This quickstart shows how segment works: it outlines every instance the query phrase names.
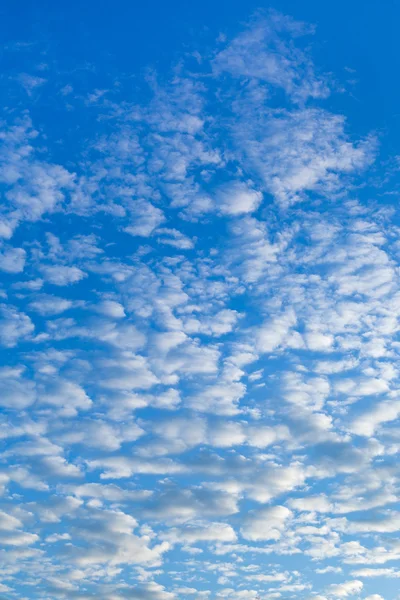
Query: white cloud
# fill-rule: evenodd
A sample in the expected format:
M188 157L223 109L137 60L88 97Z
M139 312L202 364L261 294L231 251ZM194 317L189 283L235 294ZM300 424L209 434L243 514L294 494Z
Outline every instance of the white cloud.
M49 377L40 382L38 386L38 400L40 404L47 406L51 406L55 409L58 408L64 416L71 416L76 415L78 409L83 410L88 410L92 405L92 401L81 386L75 382L66 380Z
M363 577L367 578L372 577L391 577L396 578L400 577L400 571L392 568L384 568L378 569L380 568L375 569L371 568L365 568L361 569L358 569L352 572L353 577Z
M252 541L277 540L281 538L286 527L288 519L292 516L291 511L285 507L277 505L254 511L245 516L242 522L241 533L244 538Z
M124 227L124 231L133 236L148 237L152 234L157 227L165 221L165 218L162 210L147 201L142 199L134 201L130 215L130 224Z
M22 73L16 78L19 82L24 88L29 96L31 96L34 90L39 87L43 85L46 81L44 78L26 73Z
M299 36L311 33L312 29L281 14L270 11L267 18L251 22L246 30L233 39L226 47L218 53L214 62L214 68L217 73L227 71L235 77L249 79L256 79L267 83L274 87L283 88L287 94L299 99L305 99L309 96L316 97L325 97L329 93L325 82L313 73L313 66L308 56L298 49L294 50L290 43L284 44L284 34Z
M350 425L350 430L355 434L368 437L372 436L380 425L397 419L400 413L400 401L395 399L390 399L381 402L368 411L358 414Z
M236 541L236 534L230 525L223 523L216 523L212 522L200 523L195 522L182 528L171 528L165 538L172 543L191 544L206 541L210 541L231 542Z
M331 584L328 589L328 595L337 598L346 598L351 595L358 594L362 591L363 587L363 583L358 580L348 581L343 583L337 584Z
M32 404L36 398L36 393L35 386L33 382L24 378L22 368L10 368L4 367L0 369L0 404L4 407L19 410L23 409Z
M345 122L342 116L332 114L320 109L310 108L284 113L280 111L275 115L267 109L260 119L256 120L252 118L255 107L250 105L244 118L238 120L235 133L236 140L248 169L263 181L266 190L283 206L291 205L304 199L307 192L316 192L323 195L334 194L341 190L343 184L341 176L360 170L371 163L374 150L374 140L366 140L356 145L351 142L345 133ZM259 133L261 127L263 134L261 140Z
M157 241L162 244L168 245L174 247L178 249L185 250L192 249L194 246L194 241L176 229L167 228L160 228L156 230L157 237Z
M47 295L43 294L35 298L29 305L29 309L43 316L51 316L59 314L64 312L73 306L73 302L64 298L58 297L51 295Z
M221 34L214 47L183 55L172 71L146 72L144 89L138 77L121 77L117 69L109 82L100 58L85 68L86 89L78 72L55 73L53 51L46 48L46 64L39 45L7 44L2 50L14 53L12 63L27 61L27 75L19 77L40 115L40 132L35 130L25 109L27 95L13 75L4 77L4 96L11 92L13 110L4 113L0 129L0 181L3 203L0 225L0 269L4 275L0 292L1 404L0 537L6 546L0 588L4 595L35 590L56 600L168 600L199 599L260 600L295 597L319 600L362 597L374 590L370 584L400 577L394 562L400 559L398 499L398 341L400 309L399 243L390 167L379 165L372 178L385 202L371 202L364 189L370 178L358 176L373 160L377 145L372 137L357 139L333 95L328 108L324 100L334 85L313 65L308 37L315 29L272 11L255 14L247 27L230 40ZM105 77L101 87L90 87L100 71Z
M263 353L272 352L279 348L281 345L288 342L291 328L296 325L297 319L293 310L286 311L287 312L277 316L268 323L264 324L256 330L256 342L258 350Z
M54 285L59 286L64 286L68 285L73 284L81 280L87 276L82 270L74 266L70 267L68 266L59 265L55 266L50 266L42 267L41 271L46 281Z
M261 192L254 190L245 183L239 181L237 182L233 182L220 186L216 191L216 200L218 208L223 214L234 216L254 212L258 207L262 200L262 196Z
M94 306L93 305L93 310L108 317L113 318L117 318L117 319L125 317L125 313L124 308L121 304L113 300L104 300Z
M9 348L15 347L19 342L32 334L34 330L34 326L29 317L15 308L4 304L0 306L0 312L1 316L0 321L0 344Z
M0 270L5 272L14 274L22 272L24 269L26 258L26 253L24 249L20 248L6 247L0 255Z

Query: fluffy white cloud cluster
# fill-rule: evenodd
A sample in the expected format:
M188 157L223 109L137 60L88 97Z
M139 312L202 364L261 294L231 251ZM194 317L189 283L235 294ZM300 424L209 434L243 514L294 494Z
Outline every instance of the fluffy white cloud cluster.
M72 72L60 87L63 73L23 74L9 79L40 105L44 88L57 111L66 111L76 127L65 126L65 146L51 139L52 116L36 130L28 113L10 114L1 122L0 185L4 202L0 219L0 296L0 408L1 463L0 468L0 593L9 599L99 600L284 600L383 599L385 581L400 577L394 562L400 560L399 471L396 459L400 446L399 353L400 285L398 227L392 208L372 201L359 190L359 201L352 192L377 152L374 138L355 139L344 116L328 111L329 78L317 73L303 39L313 28L273 12L255 18L235 37L219 40L213 54L198 57L196 71L187 56L170 76L147 74L148 91L136 98L122 81L106 90L94 85L88 94ZM87 124L87 139L73 135L81 120Z

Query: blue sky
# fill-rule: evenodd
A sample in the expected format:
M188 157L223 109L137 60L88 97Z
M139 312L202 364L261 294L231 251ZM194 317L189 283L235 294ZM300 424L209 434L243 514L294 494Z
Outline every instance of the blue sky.
M398 600L399 558L400 343L399 94L398 5L339 1L331 5L319 2L158 2L143 7L131 2L42 3L4 4L0 9L1 56L0 183L2 199L0 218L0 439L0 596L6 600L337 600Z

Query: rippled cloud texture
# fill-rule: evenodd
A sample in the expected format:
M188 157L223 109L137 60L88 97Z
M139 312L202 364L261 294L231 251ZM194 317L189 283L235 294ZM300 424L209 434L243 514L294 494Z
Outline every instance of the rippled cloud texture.
M379 134L354 135L347 115L331 111L329 98L348 92L312 58L313 28L276 12L255 15L232 36L219 36L212 46L183 53L166 74L150 69L140 75L111 78L104 90L90 85L92 73L102 65L86 65L66 73L53 64L50 50L21 45L7 47L20 69L6 80L8 103L3 107L0 134L1 217L0 394L1 415L0 594L3 599L80 600L206 600L335 599L390 600L396 597L400 554L399 469L397 455L400 447L399 326L400 307L399 230L395 196L364 193L379 155Z

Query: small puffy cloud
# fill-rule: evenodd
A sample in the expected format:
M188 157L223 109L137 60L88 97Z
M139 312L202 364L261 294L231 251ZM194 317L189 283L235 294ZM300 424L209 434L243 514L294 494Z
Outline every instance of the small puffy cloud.
M88 410L92 405L92 401L83 388L76 382L63 379L51 378L51 377L39 383L37 388L38 392L38 399L39 403L45 406L51 406L56 409L66 416L72 416L76 415L78 410Z
M255 333L256 341L256 346L259 351L263 353L269 353L274 351L279 348L282 344L286 345L290 338L291 329L296 325L297 321L296 315L292 309L291 309L273 318L256 329Z
M389 390L388 382L383 379L372 377L363 377L356 379L344 378L336 382L335 389L338 393L357 396L366 396L378 394L381 394Z
M323 513L332 511L332 506L328 498L324 495L320 495L318 496L308 496L300 498L294 498L289 501L289 506L294 509L299 511L312 512L321 512Z
M276 540L280 539L286 527L287 521L292 517L292 513L287 507L276 505L278 506L268 507L256 510L247 514L242 521L241 533L244 538L251 541Z
M61 443L78 444L94 448L113 451L119 449L123 443L135 441L145 433L136 423L132 422L126 425L110 424L99 419L83 420L78 423L74 423L72 427L67 427L59 432L58 438Z
M229 598L229 600L258 600L259 596L258 591L245 589L241 590L235 590L231 588L225 588L218 592L217 593L216 598L220 599L221 598Z
M77 520L76 525L72 525L73 532L78 535L81 543L79 548L71 548L67 550L70 560L81 568L87 568L91 566L110 564L114 565L129 564L138 564L159 565L163 554L171 548L167 542L152 545L148 536L141 536L134 534L137 524L135 519L122 511L114 510L97 510L93 508L84 519Z
M363 582L359 580L354 580L336 584L331 584L328 589L327 592L330 597L337 598L346 598L358 594L362 591L363 587Z
M130 223L124 227L124 231L133 236L148 237L153 233L155 229L165 221L165 217L162 210L146 200L142 199L140 200L135 200L131 207L129 218Z
M38 76L33 75L26 73L22 73L16 78L19 82L24 88L29 96L31 96L34 90L39 87L46 83L46 79Z
M45 152L39 152L33 143L39 133L33 129L30 117L26 114L7 126L2 125L0 133L2 144L0 155L0 182L6 186L5 195L6 201L0 225L0 236L9 239L18 225L25 221L36 222L41 219L44 214L53 212L65 203L65 192L73 187L75 176L60 165L47 162ZM20 80L27 85L30 91L43 82L41 78L27 75Z
M16 367L10 368L4 367L0 369L0 405L6 408L17 410L22 410L34 403L36 398L36 388L34 382L23 377L23 368Z
M221 336L232 331L240 316L240 315L237 311L229 309L223 309L212 316L202 317L197 319L191 318L185 323L185 333L201 333L217 337Z
M19 547L28 546L35 543L39 540L39 536L36 534L29 533L22 530L23 524L21 520L3 511L0 511L0 543L6 546L15 546Z
M393 511L388 511L382 515L373 515L369 517L366 516L357 520L339 519L337 523L337 529L350 533L367 532L392 533L400 530L400 513Z
M264 465L262 470L251 477L243 486L246 490L249 497L260 503L265 503L269 502L276 497L289 492L304 484L307 478L307 472L303 465L296 463L285 466L273 464ZM285 509L281 514L285 514Z
M130 586L125 590L118 586L116 595L112 586L113 596L116 600L177 600L175 593L167 591L165 587L153 581L141 584L134 587ZM100 598L100 600L107 600L111 597L108 594Z
M73 284L81 280L87 276L87 274L77 267L72 266L74 267L59 265L55 266L46 266L41 268L41 271L44 278L48 283L58 286L65 286Z
M223 523L207 522L203 523L201 522L197 523L195 522L180 528L171 528L165 536L168 541L172 543L191 544L201 542L215 541L218 542L232 542L236 541L236 533L230 525Z
M384 423L396 420L400 414L400 400L394 399L389 399L381 402L372 407L370 410L364 411L357 415L351 423L349 427L350 431L358 435L369 437L373 435L380 425Z
M305 199L307 193L316 192L325 195L340 192L343 186L342 176L358 171L370 164L374 154L376 143L370 138L355 145L349 139L345 132L345 119L340 115L336 115L319 108L306 108L273 115L266 113L262 121L252 119L252 112L255 108L251 105L243 109L243 118L237 120L235 126L238 147L244 158L248 171L263 180L265 188L275 199L278 203L286 207Z
M170 459L147 460L132 458L125 456L110 456L88 461L89 468L93 470L99 469L102 471L100 475L100 479L119 479L132 477L133 474L172 474L186 472L186 467Z
M303 52L297 47L295 51L289 41L293 35L297 37L309 34L312 30L305 24L278 13L270 11L265 19L252 20L246 28L220 50L213 61L213 67L216 74L227 73L241 81L259 81L267 84L273 88L283 89L288 96L296 100L305 99L310 96L315 98L327 96L330 92L326 82L315 74L312 62L307 53Z
M156 233L157 235L157 241L162 244L168 245L174 247L178 249L185 250L192 249L194 246L194 240L185 235L177 229L165 228L159 228Z
M246 386L240 382L222 382L214 385L210 385L188 399L187 404L191 409L200 412L207 412L223 416L231 416L241 413L238 405L239 401L244 395L246 391Z
M60 456L45 456L39 460L39 468L46 477L50 477L58 479L69 478L80 478L84 475L79 467L70 463L64 458Z
M0 270L9 273L13 274L22 272L24 269L26 258L26 253L24 249L18 248L8 247L3 250L0 254Z
M40 314L42 316L51 316L59 314L64 312L73 306L73 302L64 298L58 297L51 295L43 294L36 297L29 305L30 310Z
M15 347L19 341L28 337L34 332L34 326L29 317L25 314L19 311L14 307L3 304L0 307L0 344L9 348Z
M396 569L392 568L370 568L366 568L358 569L352 572L353 577L363 577L367 578L378 577L387 577L400 578L400 571Z
M104 300L99 303L93 306L91 309L98 313L108 317L117 319L125 317L125 313L124 308L121 304L115 301L111 300Z
M329 351L332 347L334 342L334 338L332 335L316 330L311 330L306 333L304 337L306 345L310 350L314 351L325 352Z
M244 182L237 181L225 184L219 187L215 193L217 208L223 214L231 216L236 216L254 212L258 207L262 200L262 193L251 188Z

